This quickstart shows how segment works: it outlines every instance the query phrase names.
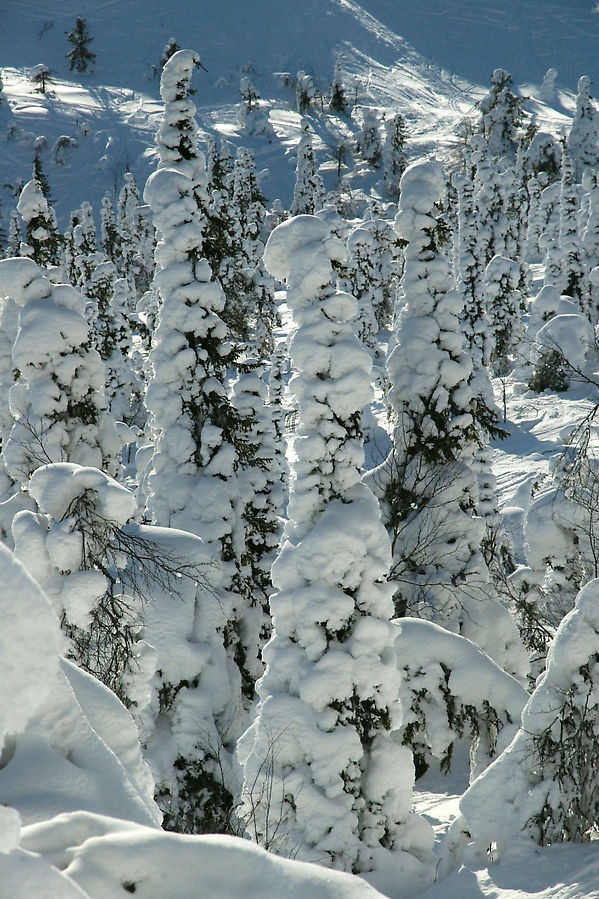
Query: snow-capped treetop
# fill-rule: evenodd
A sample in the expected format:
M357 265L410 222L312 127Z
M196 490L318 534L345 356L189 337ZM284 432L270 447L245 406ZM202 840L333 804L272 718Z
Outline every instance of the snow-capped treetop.
M205 161L204 156L198 149L197 125L195 119L196 108L189 96L190 79L194 68L200 64L199 55L192 50L181 50L173 54L164 67L161 78L161 95L165 105L156 140L161 167L177 168L191 178L195 188L206 183Z
M199 54L189 49L181 49L174 53L165 64L160 81L160 94L163 101L169 103L186 98L192 76L195 68L199 66L200 62Z
M316 289L326 283L330 277L330 261L345 262L345 249L342 241L335 237L331 236L326 224L318 217L310 215L301 215L281 223L270 235L264 254L264 263L269 272L279 281L289 281L289 287L298 285L293 282L297 280L308 293L312 289ZM318 255L318 261L322 260L322 265L316 264L311 271L302 271L301 266L296 264L295 254L304 247L316 248L320 243L323 248Z
M38 265L31 259L23 257L13 257L3 260L0 266L0 295L14 299L18 305L23 306L30 302L48 297L52 292L52 286L50 281L44 277Z
M400 209L395 222L395 229L398 235L407 240L412 236L414 227L422 224L416 219L416 215L427 215L442 196L445 189L445 182L442 166L434 161L413 163L405 169L400 181L401 195Z
M17 206L17 210L26 223L28 221L41 213L47 213L48 209L48 203L42 192L40 184L33 178L22 189Z

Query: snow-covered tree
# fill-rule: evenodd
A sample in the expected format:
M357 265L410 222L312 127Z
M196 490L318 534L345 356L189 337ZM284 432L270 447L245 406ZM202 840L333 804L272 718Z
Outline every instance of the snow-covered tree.
M361 127L356 138L356 150L359 156L376 168L379 167L382 161L383 151L381 143L379 127L379 120L375 111L365 108L363 111Z
M12 523L16 554L26 564L30 573L44 589L51 600L69 640L68 656L86 671L101 680L127 704L131 701L127 689L127 681L135 675L135 646L142 621L140 596L125 588L121 578L128 563L126 541L121 532L122 526L134 515L136 503L134 494L98 469L64 462L37 467L30 480L28 489L37 506L37 512L21 512Z
M313 214L322 207L324 200L324 188L322 179L318 172L314 155L310 125L307 119L301 119L301 134L297 151L296 176L291 212L292 215L307 214Z
M524 333L524 327L521 315L521 296L518 286L520 278L520 269L517 263L505 257L497 255L489 261L484 273L484 290L486 298L489 348L489 360L493 373L497 376L507 375L513 363L513 358Z
M491 87L488 93L479 104L480 115L479 132L483 135L489 155L493 157L515 158L517 131L522 122L522 99L514 94L512 78L508 72L502 69L495 69L491 77Z
M347 260L339 286L352 295L358 302L358 311L355 321L355 331L367 348L374 354L377 348L377 338L379 327L374 310L375 305L381 306L381 273L377 270L376 249L376 241L371 232L364 228L357 228L348 236L347 249L348 253Z
M234 589L245 599L240 626L240 643L244 658L240 668L245 679L242 685L246 698L251 702L254 697L255 683L262 674L261 653L271 631L269 598L273 591L270 571L279 544L283 509L285 502L282 467L271 406L267 405L267 389L263 376L264 370L253 365L251 370L240 374L233 386L232 401L245 428L244 440L249 450L246 459L241 459L239 464L237 512L243 523L243 546L235 546L236 554L240 560L234 580Z
M494 629L487 626L491 617L502 621L507 614L489 589L489 574L480 549L484 524L475 516L477 485L470 461L480 433L474 417L471 381L472 363L460 325L463 301L453 285L446 256L440 245L439 203L445 184L441 167L435 162L410 165L402 175L399 212L394 227L407 243L402 289L406 302L399 315L395 347L388 358L389 398L395 415L394 446L386 460L368 476L382 502L383 516L392 540L396 613L428 618L473 640L503 666L519 666L516 626L509 641L495 642Z
M403 618L395 621L397 632L395 646L402 675L400 693L402 708L401 738L403 743L412 749L418 778L436 763L444 773L450 770L455 747L463 737L471 739L470 764L471 781L506 747L515 734L528 695L517 679L508 674L469 640L427 621Z
M311 75L307 74L303 71L298 71L296 77L296 109L302 116L306 113L308 109L316 100L317 94L314 79Z
M598 142L599 128L599 121L597 112L590 93L591 80L588 76L584 75L579 78L575 114L567 136L566 145L572 159L575 181L580 181L585 168L597 169L599 165L599 146Z
M242 102L239 106L238 117L239 123L248 135L259 135L267 137L270 142L274 137L274 130L269 120L268 107L260 102L260 97L249 77L244 75L240 80L240 90Z
M174 37L170 37L163 49L160 61L161 68L163 69L166 64L173 55L181 49L178 43Z
M36 90L45 95L48 83L51 81L50 70L47 65L43 63L39 63L30 70L29 76L32 83L37 85Z
M16 211L21 215L26 227L25 244L21 249L20 255L30 256L38 265L45 267L59 264L60 237L57 226L55 213L43 193L41 185L37 180L31 180L22 189Z
M401 872L405 852L412 854L408 864L425 867L430 849L430 829L408 809L413 768L404 748L394 743L391 734L396 725L398 679L392 646L391 589L385 580L390 551L375 497L359 479L363 452L358 417L370 394L370 359L351 333L349 322L355 313L355 300L333 288L333 264L344 259L343 245L317 217L301 216L279 225L270 235L264 260L272 275L288 283L288 302L298 326L290 345L295 374L292 382L299 408L293 488L283 546L272 571L277 591L271 599L274 633L263 654L268 667L258 686L260 700L256 720L237 747L245 772L242 812L246 817L248 834L274 851L356 872L373 870L385 856Z
M573 163L569 149L564 154L562 166L561 194L560 199L560 220L559 245L561 256L561 281L554 285L578 303L581 310L586 312L586 305L584 297L584 269L581 242L579 233L577 216L579 208L579 195L577 185L575 180Z
M400 178L407 165L405 149L406 135L405 119L399 112L389 119L385 120L384 125L385 134L382 152L383 170L383 177L386 191L389 196L395 198L398 194Z
M117 226L114 208L112 200L108 193L102 198L101 213L101 239L100 244L104 253L109 260L116 264L118 253L119 234Z
M18 375L9 393L10 408L14 421L10 436L2 450L7 470L16 481L26 484L36 468L48 462L68 461L103 469L113 476L119 469L118 455L120 446L112 418L108 415L104 395L105 372L98 352L90 348L89 327L84 317L83 301L79 293L68 285L52 285L31 259L8 259L0 262L0 294L13 298L22 307L19 317L19 326L12 354L12 365Z
M337 113L344 114L348 111L348 103L345 88L341 63L340 59L336 58L334 74L330 89L330 96L329 105L330 109Z
M79 16L78 16L73 30L67 33L67 39L73 48L66 54L70 64L70 69L82 73L88 71L91 64L95 63L96 55L89 49L89 45L93 40L87 28L87 21Z
M509 846L530 844L545 845L564 842L586 842L593 838L599 803L599 750L596 723L599 706L597 695L597 678L599 655L599 581L593 580L580 591L574 608L560 624L549 651L546 669L522 713L522 726L508 748L471 786L461 799L460 808L464 820L458 825L470 833L475 846L482 854L491 845L495 856L503 854Z
M8 240L6 248L6 257L12 257L20 255L20 249L22 241L22 229L21 218L16 208L11 211L9 226Z

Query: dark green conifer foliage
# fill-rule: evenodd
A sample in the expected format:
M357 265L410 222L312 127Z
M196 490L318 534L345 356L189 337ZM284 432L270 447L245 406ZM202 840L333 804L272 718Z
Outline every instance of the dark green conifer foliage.
M96 55L90 51L89 46L93 39L87 29L87 25L86 20L78 16L76 20L75 28L70 32L67 33L67 40L72 44L72 48L66 55L69 60L70 66L70 71L75 70L82 73L88 71L91 64L95 62Z

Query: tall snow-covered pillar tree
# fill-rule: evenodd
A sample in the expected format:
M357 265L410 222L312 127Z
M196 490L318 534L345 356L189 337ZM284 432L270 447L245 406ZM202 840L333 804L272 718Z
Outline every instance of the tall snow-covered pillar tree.
M470 381L472 366L460 324L463 300L452 284L448 262L439 245L438 202L444 192L444 172L435 161L410 165L402 177L396 231L407 243L402 289L406 301L399 317L396 344L388 360L389 396L396 418L393 448L385 461L368 478L382 502L383 516L391 537L397 614L423 617L470 638L511 672L521 669L520 644L515 622L489 590L489 573L480 549L484 525L476 516L477 484L470 460L479 440L479 431L473 416L473 399Z
M263 654L268 669L258 685L260 701L255 721L237 746L246 776L241 811L246 817L248 834L271 850L353 872L372 871L387 857L400 877L403 861L425 874L430 856L430 828L409 810L414 773L411 757L390 735L398 723L398 678L390 619L394 608L386 576L390 560L389 545L375 496L360 480L363 451L359 422L361 410L370 398L370 358L350 329L357 301L334 288L333 264L344 259L343 245L316 216L299 216L281 224L269 236L264 263L273 276L288 283L288 303L298 327L290 344L294 374L292 385L299 408L293 484L282 548L272 570L276 592L271 599L274 633Z
M206 219L203 209L206 180L203 158L197 149L193 106L185 97L198 56L190 51L175 52L164 67L161 88L166 110L157 136L161 167L148 179L143 197L151 207L158 234L155 281L161 302L150 355L150 377L146 398L154 447L148 483L147 508L153 524L184 529L206 540L217 567L214 573L216 596L200 590L196 596L195 629L204 632L208 622L211 630L212 649L190 681L162 684L160 713L170 724L179 751L171 782L161 786L161 803L169 815L169 826L194 831L226 830L230 825L234 786L223 773L230 770L231 752L240 730L241 698L238 661L242 664L243 644L238 637L242 598L232 591L238 562L235 547L245 544L241 521L236 512L238 450L245 451L244 427L228 397L223 383L226 368L236 356L221 316L225 300L221 284L214 280L203 250ZM201 720L212 722L197 729L193 723L201 706ZM216 676L219 686L216 693L211 686Z

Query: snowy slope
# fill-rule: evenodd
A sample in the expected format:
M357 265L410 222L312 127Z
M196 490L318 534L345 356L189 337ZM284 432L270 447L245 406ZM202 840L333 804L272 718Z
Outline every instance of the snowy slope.
M470 112L487 84L491 70L499 65L512 70L515 82L524 86L528 96L534 97L546 68L552 64L561 73L557 83L572 92L579 74L597 75L596 43L599 36L599 17L592 14L592 3L579 0L567 4L545 0L504 0L499 8L490 0L422 0L369 0L359 4L353 0L255 0L251 4L225 0L207 7L190 0L183 0L174 7L159 0L48 0L43 5L29 0L4 0L0 55L9 107L0 107L0 185L29 178L35 138L43 135L49 148L41 153L56 197L59 219L64 226L69 211L86 198L97 204L106 189L118 189L124 171L130 169L142 182L153 166L153 137L160 108L156 72L163 46L172 34L181 45L199 50L207 70L196 77L198 118L203 129L228 136L237 145L251 145L257 152L259 168L270 169L262 184L267 197L289 203L299 118L289 107L294 96L273 73L308 71L323 89L328 85L337 53L347 74L348 94L357 93L358 103L405 113L413 151L428 151L452 141L454 124ZM268 101L277 138L273 144L238 133L235 111L240 74L248 68L260 94ZM78 14L86 17L97 59L94 73L80 76L68 71L66 36ZM334 148L348 128L323 116L314 126L321 139L316 145L330 188L334 181ZM53 70L55 82L47 96L37 93L27 79L29 69L41 61ZM78 142L65 166L52 164L49 151L60 134L72 136ZM547 111L534 102L530 107L551 118L557 128L567 122L564 113L572 108L571 92L559 95L566 107ZM6 212L13 202L6 187L2 193ZM3 142L12 125L13 138Z
M250 146L255 152L267 200L290 202L300 119L293 109L293 95L275 73L310 71L323 89L329 84L336 55L340 54L350 96L355 90L360 104L404 113L408 123L411 156L449 150L455 124L472 110L486 89L491 70L499 65L509 70L543 125L558 131L567 125L578 75L585 73L599 83L599 19L592 0L356 0L224 0L210 5L184 0L175 5L158 0L1 0L0 62L7 104L0 106L0 196L4 223L15 201L7 185L29 179L36 140L51 186L61 226L65 228L69 212L86 199L97 207L105 190L119 190L124 172L130 168L141 186L155 165L154 135L162 109L155 70L168 37L198 50L208 71L196 73L198 120L204 132L227 137L236 146ZM430 899L468 899L481 896L515 899L559 897L569 899L599 896L599 853L595 847L557 847L525 861L508 859L488 871L462 870L430 890ZM549 457L562 448L568 428L588 411L591 396L582 392L575 398L539 397L534 406L523 396L508 397L508 439L495 447L495 464L502 507L526 510L534 485L547 469ZM244 135L236 120L239 76L247 70L269 107L276 140ZM356 124L324 114L313 117L318 158L328 188L335 184L334 149ZM87 19L97 59L94 73L80 76L68 71L66 34L79 14ZM444 786L439 782L420 798L420 809L431 816L440 833L456 809L456 797L435 798ZM558 69L558 102L551 109L537 101L542 76L550 65ZM54 80L46 97L39 94L28 80L28 69L41 61L52 68ZM61 134L77 140L64 165L53 162L51 148ZM353 184L368 193L376 177L355 171ZM521 535L521 513L512 514L515 538ZM298 895L314 894L314 886L303 883ZM95 864L91 846L80 856Z

